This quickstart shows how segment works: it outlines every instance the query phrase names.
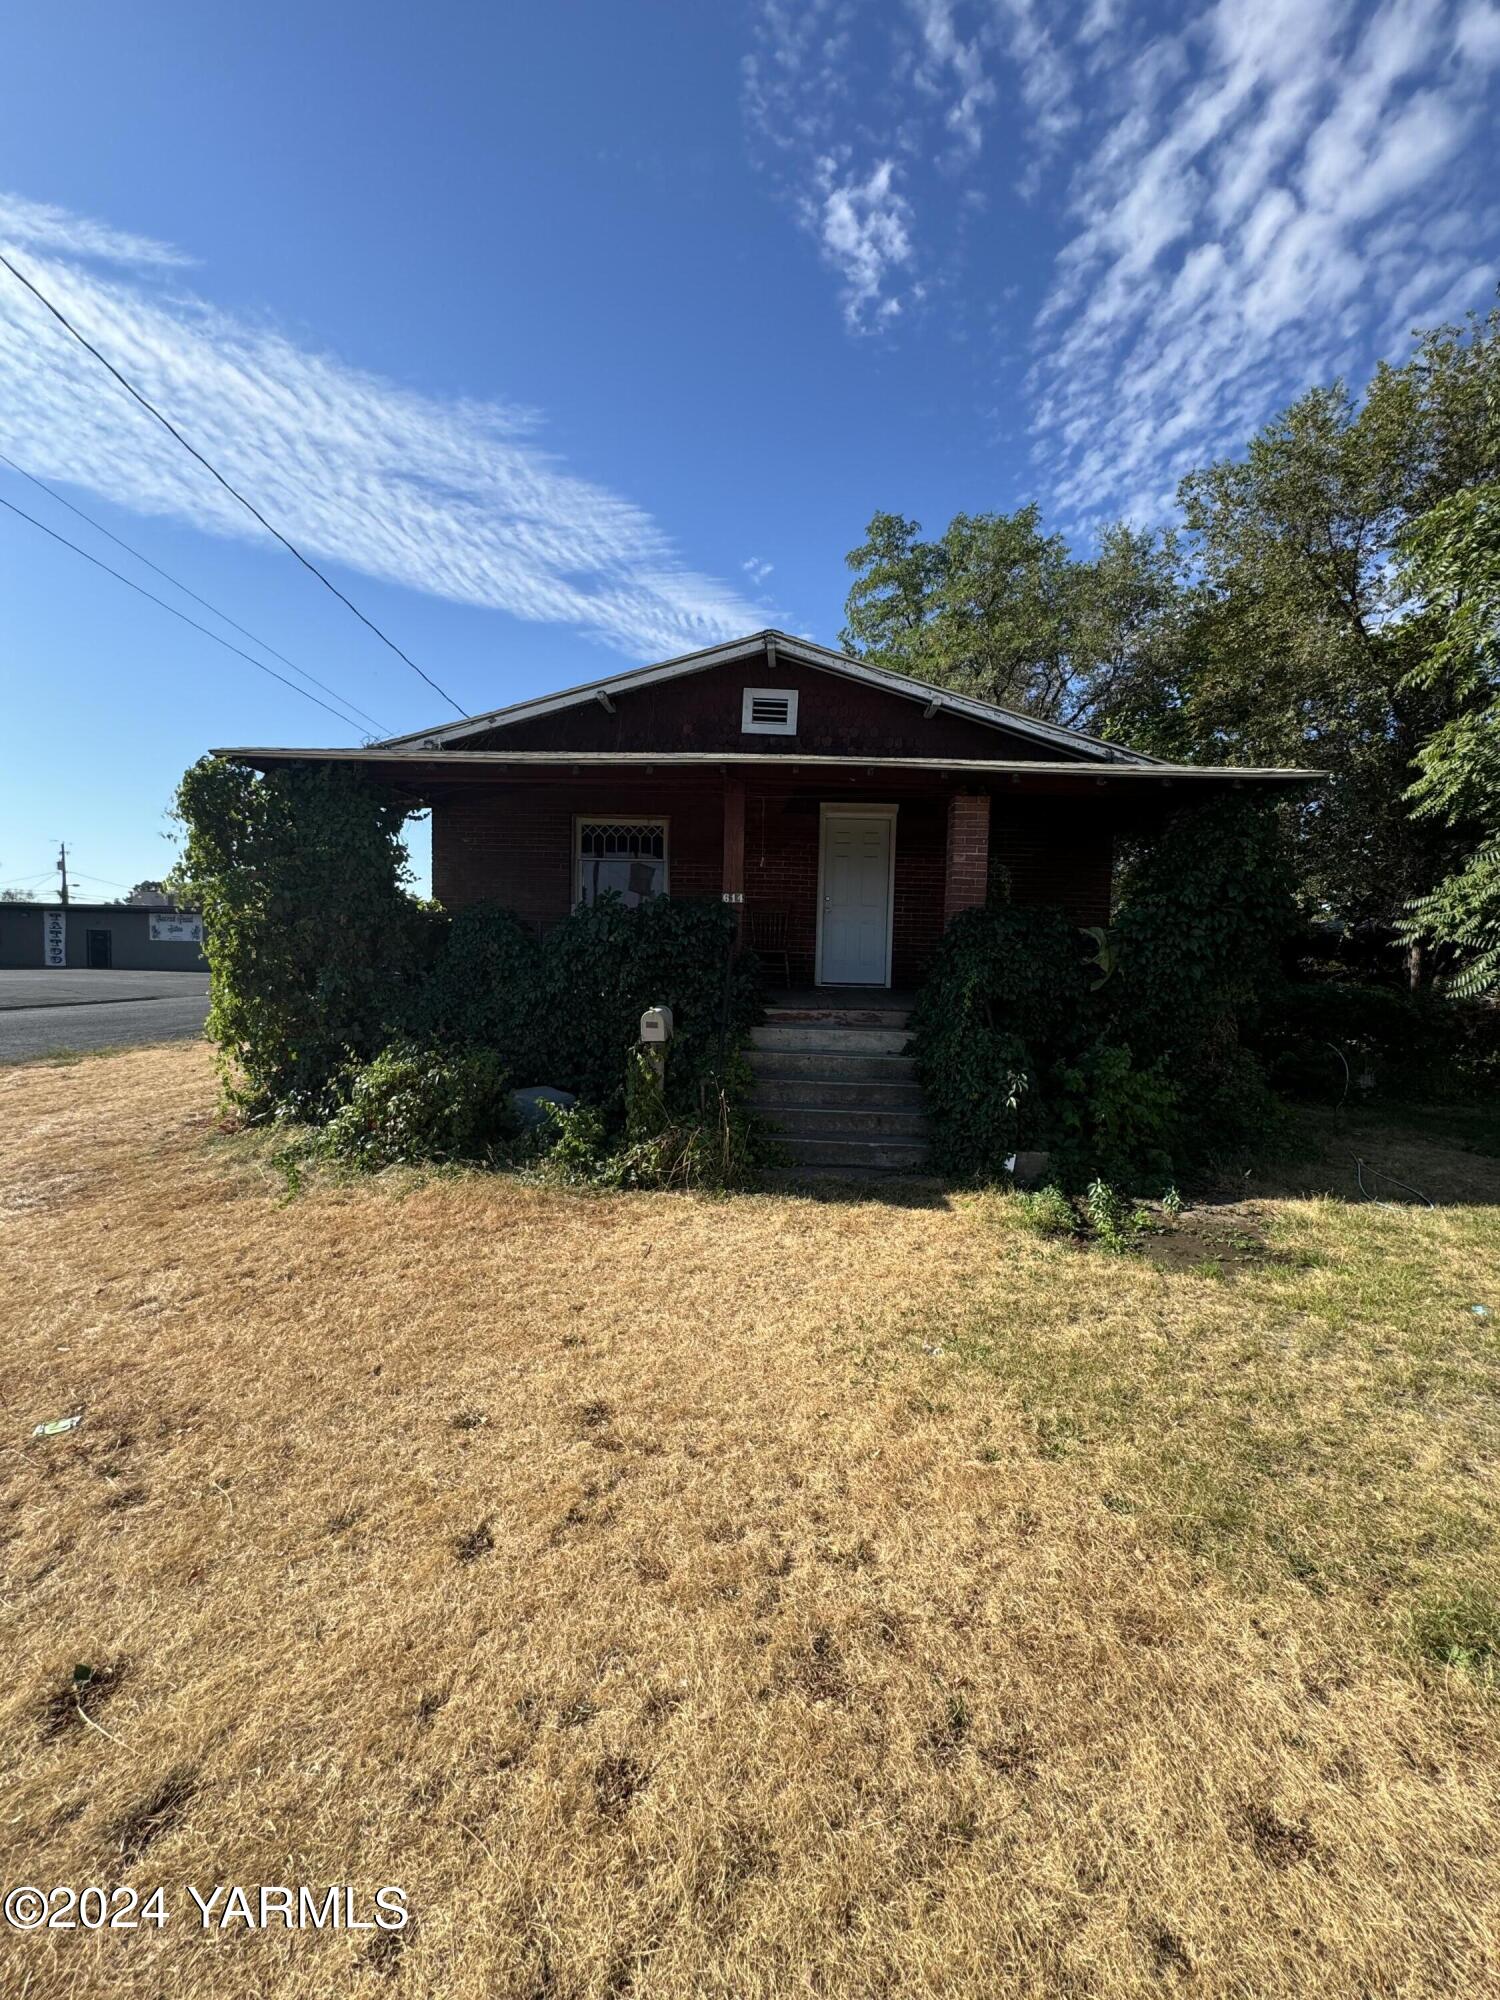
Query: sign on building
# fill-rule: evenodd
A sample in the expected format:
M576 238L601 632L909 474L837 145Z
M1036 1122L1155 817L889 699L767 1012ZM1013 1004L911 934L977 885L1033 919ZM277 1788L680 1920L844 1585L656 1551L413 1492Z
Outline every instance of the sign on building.
M189 942L201 945L203 933L201 915L173 912L153 912L149 918L149 937L151 942Z
M62 908L43 910L43 965L49 968L66 968L66 913Z

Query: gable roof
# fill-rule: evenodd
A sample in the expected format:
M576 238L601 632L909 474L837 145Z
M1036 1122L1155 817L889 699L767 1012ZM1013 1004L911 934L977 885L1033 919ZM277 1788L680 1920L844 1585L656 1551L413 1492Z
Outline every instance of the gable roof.
M841 652L769 628L745 637L466 718L460 721L385 739L370 748L397 751L448 750L462 747L465 740L538 717L542 717L757 655L765 656L771 672L777 656L921 703L926 713L946 712L1092 760L1152 767L1161 761L1092 736L865 663Z

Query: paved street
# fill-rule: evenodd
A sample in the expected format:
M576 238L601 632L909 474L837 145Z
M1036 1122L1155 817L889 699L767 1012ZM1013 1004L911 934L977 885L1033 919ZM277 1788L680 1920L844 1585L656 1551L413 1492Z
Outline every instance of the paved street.
M204 972L77 971L0 970L0 1064L33 1060L57 1050L82 1050L135 1045L200 1034L207 1008L208 978Z

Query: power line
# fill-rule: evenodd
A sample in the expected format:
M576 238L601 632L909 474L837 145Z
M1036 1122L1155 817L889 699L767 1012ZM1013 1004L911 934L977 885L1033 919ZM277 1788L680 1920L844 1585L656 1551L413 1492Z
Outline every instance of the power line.
M89 871L78 870L75 866L69 871L74 875L86 880L132 891L136 885L127 885L112 878L103 878L92 875Z
M49 485L0 451L0 461L59 503L228 625L339 702L353 714L363 718L382 736L390 733L386 727L339 692L297 664L142 553Z
M350 611L463 718L467 714L451 696L342 592L287 536L274 526L246 496L237 490L173 423L103 355L9 258L0 251L0 262L90 354L100 363L141 406L158 421L197 462L319 581L344 603Z
M122 573L0 495L0 505L194 629L306 699L335 716L338 720L362 734L356 721L287 678Z

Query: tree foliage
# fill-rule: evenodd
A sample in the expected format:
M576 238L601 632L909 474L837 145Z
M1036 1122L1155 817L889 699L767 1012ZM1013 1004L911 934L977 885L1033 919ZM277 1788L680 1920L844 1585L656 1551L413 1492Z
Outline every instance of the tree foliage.
M372 785L356 768L300 764L260 776L244 763L208 756L188 770L178 791L177 812L187 831L182 859L172 879L173 893L201 912L212 977L208 1033L219 1046L226 1091L235 1102L259 1116L278 1110L309 1116L326 1109L346 1066L372 1058L407 1017L413 990L431 946L431 920L405 889L410 874L401 830L410 808Z
M1454 954L1458 968L1450 984L1463 997L1500 987L1500 480L1489 480L1447 498L1418 519L1403 544L1409 584L1424 600L1435 639L1408 676L1417 690L1448 692L1448 713L1417 753L1418 776L1408 794L1415 821L1437 823L1454 834L1459 848L1451 873L1413 901L1405 933ZM1494 416L1500 434L1500 400Z
M406 1122L490 1116L472 1052L483 1049L516 1084L559 1084L599 1109L608 1129L623 1126L627 1060L647 1005L672 1007L677 1030L667 1069L667 1106L679 1123L698 1109L701 1085L725 1077L758 1005L758 970L752 957L737 953L733 912L721 903L653 899L632 910L610 895L553 927L543 941L509 912L483 904L449 915L411 898L401 828L409 806L345 767L300 766L259 777L248 766L209 757L186 773L178 797L188 839L175 888L202 910L213 991L207 1032L219 1044L227 1094L250 1114L324 1120L357 1095L360 1102L340 1130L364 1131L371 1106L400 1100Z
M1494 488L1500 477L1500 312L1422 336L1404 365L1382 365L1358 400L1340 383L1314 388L1260 430L1242 452L1184 478L1175 526L1161 533L1106 527L1086 554L1046 531L1034 505L1009 515L958 515L935 540L903 516L878 513L855 551L844 644L873 662L1173 758L1214 763L1312 766L1330 775L1320 792L1285 809L1303 908L1391 935L1405 922L1409 940L1440 945L1467 986L1497 984L1495 951Z
M1086 720L1104 681L1131 676L1143 646L1154 646L1175 591L1176 543L1119 526L1107 530L1094 561L1073 557L1062 535L1043 533L1039 508L1033 503L1012 514L957 515L936 541L923 541L918 523L890 513L872 517L865 542L846 558L858 575L847 599L844 645L873 663L982 699L1070 725Z
M1244 1039L1264 996L1280 979L1277 947L1293 918L1275 812L1254 799L1229 799L1182 808L1133 861L1109 938L1111 971L1101 983L1093 978L1094 941L1058 910L1022 908L1000 902L960 915L948 929L911 1019L916 1052L941 1166L966 1178L993 1178L1020 1149L1048 1151L1061 1184L1079 1190L1091 1181L1161 1181L1212 1156L1266 1141L1279 1121L1261 1070Z

